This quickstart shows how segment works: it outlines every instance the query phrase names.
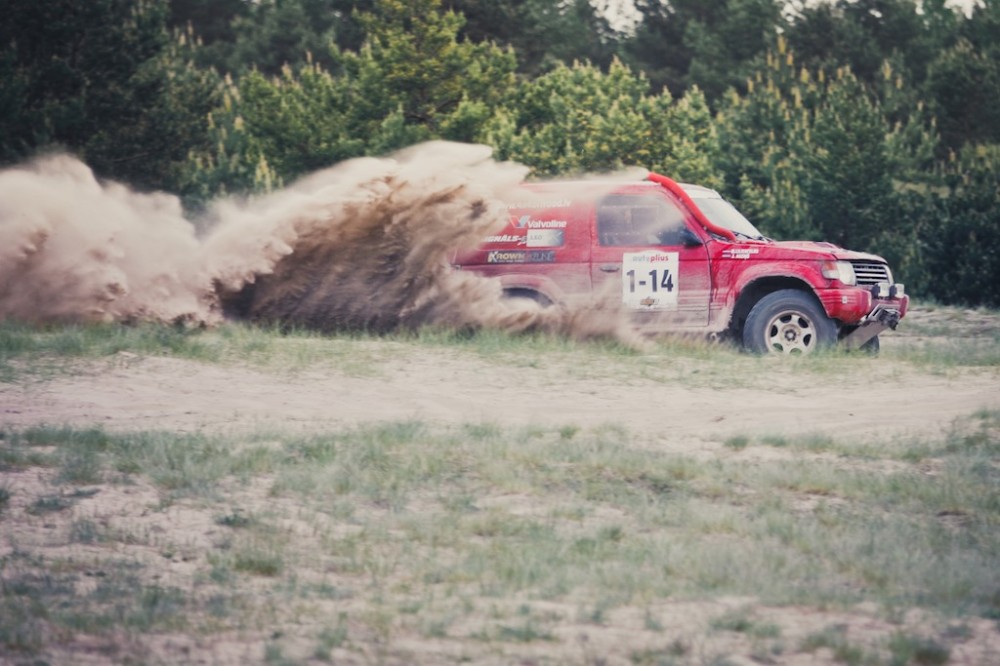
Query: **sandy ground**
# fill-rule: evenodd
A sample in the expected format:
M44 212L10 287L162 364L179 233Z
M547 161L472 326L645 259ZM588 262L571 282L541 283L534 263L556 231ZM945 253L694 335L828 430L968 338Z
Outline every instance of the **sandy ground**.
M189 360L120 354L109 363L98 363L83 374L45 381L0 385L0 423L19 428L39 424L99 425L109 429L222 430L275 427L313 430L373 421L416 419L437 423L488 422L500 424L576 425L585 427L611 422L625 425L630 431L659 437L664 445L689 450L690 445L740 434L790 435L820 431L831 435L882 439L898 435L937 435L954 420L982 408L1000 408L1000 377L995 369L934 372L898 366L885 358L851 366L848 372L794 372L776 359L736 368L730 382L723 371L701 381L695 361L688 361L671 376L642 377L642 365L670 364L672 360L650 355L620 371L606 366L567 375L565 363L524 367L447 350L414 348L402 362L387 362L370 376L357 377L326 371L276 373L234 366L208 365ZM750 369L754 377L739 376Z
M893 345L914 344L912 336L884 337L882 358L850 362L846 370L806 371L781 359L738 359L731 378L718 366L710 376L700 376L699 360L645 355L617 367L570 367L564 362L519 363L441 347L415 346L402 356L397 348L380 363L378 346L397 344L374 340L367 352L375 361L366 373L313 370L282 372L122 353L112 359L90 363L81 374L0 384L0 427L19 429L41 424L103 427L110 430L144 430L236 432L268 428L320 430L374 421L414 419L443 424L476 422L586 426L621 423L651 445L694 455L718 455L728 437L823 433L837 437L882 441L897 437L937 437L956 420L982 408L1000 410L1000 372L995 368L926 368L891 362ZM261 642L218 635L209 645L183 636L167 636L163 645L145 645L145 654L169 662L175 657L200 663L249 663L261 657ZM849 615L801 609L759 609L759 618L779 623L790 638L836 624L851 625L854 633L889 634L894 629L872 611ZM990 664L1000 646L997 630L990 622L973 620L970 639L952 650L950 664ZM606 663L595 656L608 641L629 641L627 627L642 623L642 618L616 618L597 644L567 634L566 643L574 645L568 662ZM125 506L155 502L155 489L138 485L85 500L92 514L124 515ZM704 603L676 604L668 611L682 627L690 623L692 635L711 618L746 601L721 599ZM193 535L214 529L209 516L177 506L162 513L157 530L181 525ZM116 659L89 653L78 644L67 652L48 653L55 663L105 663ZM788 654L769 663L838 663L836 654L823 652ZM409 647L422 663L436 663L442 656L431 641ZM45 487L49 482L41 471L27 471L18 481ZM165 564L182 576L193 566L180 557ZM759 663L759 659L733 657L725 663ZM644 372L644 368L671 367L669 372ZM718 654L717 646L703 646L706 654ZM627 631L616 639L616 626ZM122 505L98 506L103 501Z

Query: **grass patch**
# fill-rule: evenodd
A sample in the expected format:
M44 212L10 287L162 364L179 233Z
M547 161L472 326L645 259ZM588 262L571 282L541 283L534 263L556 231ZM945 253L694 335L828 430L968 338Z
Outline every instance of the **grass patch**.
M240 529L246 528L257 525L258 521L256 517L248 514L237 509L225 515L218 516L215 520L216 524L228 527Z
M171 632L190 632L209 645L213 635L241 635L259 662L419 662L427 653L407 651L418 639L459 660L596 662L579 635L604 636L610 656L636 663L724 662L726 657L703 652L705 640L723 639L762 664L788 653L829 650L840 663L942 664L979 624L963 619L1000 617L1000 471L1000 412L986 408L958 421L943 436L859 442L826 433L735 435L721 442L740 455L686 455L620 425L509 426L487 419L448 426L410 419L314 432L289 428L236 434L129 432L64 427L6 428L0 435L0 528L6 555L0 559L0 651L25 661L58 661L60 650L91 649L116 661L149 661L144 649ZM436 346L542 377L552 368L570 367L569 380L609 377L690 387L774 386L774 359L751 358L729 347L659 340L646 352L542 336L423 332L376 338L354 335L324 337L230 325L210 332L106 327L32 330L0 324L0 377L76 367L70 361L128 353L296 370L318 368L373 377L398 358ZM875 639L860 639L845 628L809 629L769 618L762 605L848 614L863 603L897 622ZM926 363L901 347L882 361L835 352L781 364L782 373L827 381L876 362ZM664 606L713 602L722 597L746 599L736 611L709 613L698 629L680 636ZM966 631L909 626L901 619L913 607ZM160 500L131 503L124 491L132 484ZM968 362L939 357L925 362L946 370ZM113 509L98 512L102 492L118 497Z
M709 624L711 628L720 631L729 631L746 634L758 638L777 638L781 633L780 627L772 623L758 621L753 615L751 610L744 608L729 611L722 615L711 620Z
M737 450L740 450L746 448L750 441L749 437L745 435L737 435L729 437L723 442L724 446Z
M774 387L767 379L774 370L769 360L741 353L734 345L687 337L654 339L642 351L610 340L582 342L547 334L511 334L489 329L475 332L422 329L376 337L356 332L321 334L309 331L231 323L207 330L149 324L128 325L106 324L31 326L14 321L0 322L0 383L87 371L87 362L105 359L116 364L128 364L147 356L162 356L218 364L238 364L270 371L293 372L321 369L359 377L376 377L392 364L415 352L445 348L485 363L542 371L552 367L566 368L568 379L627 376L659 383L700 387ZM963 324L966 335L954 335L966 311L930 305L930 315L917 308L902 323L900 332L886 333L900 339L884 348L881 366L907 364L925 371L948 373L959 368L1000 367L1000 313L977 310L975 325ZM876 360L836 349L801 359L784 359L782 373L827 378L840 376L854 367L861 373ZM951 312L943 320L938 311Z
M217 364L238 364L285 371L297 371L319 367L337 367L347 375L370 376L374 370L372 361L376 357L368 348L372 340L354 334L324 335L309 331L290 330L231 323L207 330L144 323L133 325L92 323L86 324L35 326L0 320L0 382L13 382L28 377L42 378L81 371L79 362L113 358L124 364L148 356L168 357Z
M949 648L936 640L928 637L911 635L904 632L897 632L891 638L888 646L891 656L890 665L895 666L905 666L909 664L914 664L918 666L942 666L950 661L951 652Z
M233 556L232 567L235 571L261 576L273 577L279 575L285 566L281 555L272 548L266 546L252 545L245 548Z
M802 651L813 653L823 648L829 649L832 653L834 661L852 666L878 665L881 661L877 654L856 643L850 641L846 634L846 626L834 626L806 637L801 646Z
M79 602L66 594L7 592L7 648L42 654L51 638L32 629L40 620L103 637L117 621L139 634L179 622L181 613L219 627L291 616L315 605L349 599L360 614L318 630L310 649L313 658L334 660L337 650L352 650L348 636L387 635L410 623L419 636L440 641L473 636L478 643L516 645L558 643L556 628L569 619L599 629L611 625L618 610L634 608L647 632L658 634L666 628L648 609L656 599L738 596L778 605L848 608L865 601L886 608L920 607L946 615L991 616L999 611L995 572L1000 566L1000 514L995 466L983 465L997 446L996 412L978 412L933 449L943 462L939 473L927 478L916 462L889 470L841 465L836 458L743 464L735 460L698 460L637 444L637 438L621 427L506 428L478 422L447 428L414 421L383 423L320 434L262 433L244 438L156 433L113 434L96 429L30 429L8 435L22 447L48 446L59 461L86 450L97 477L141 476L154 484L169 502L203 507L215 534L209 550L181 543L160 545L164 558L192 560L204 592L187 598L141 577L133 584L144 592L113 610L89 595ZM901 636L881 647L855 645L836 632L822 632L802 643L801 651L829 648L845 663L868 663L873 654L890 654L913 663L934 663L935 645L947 649L947 636L927 636L931 643ZM760 656L785 648L782 628L746 607L714 618L705 630L742 635ZM78 516L66 527L69 542L114 550L133 546L127 529L104 527L94 516ZM88 493L57 467L52 480L68 490L33 498L27 517L63 514ZM285 513L231 506L230 492L266 478L266 501ZM232 594L250 583L274 586L271 594L242 607ZM564 613L538 612L525 601L567 607ZM26 585L51 566L40 564L19 579ZM291 531L280 520L294 520L310 527ZM788 439L787 448L816 449ZM637 650L643 660L659 652Z
M220 348L207 342L201 331L153 324L128 326L117 324L86 324L35 326L9 321L0 321L0 379L10 381L24 373L47 374L60 371L68 360L108 357L123 352L147 355L165 355L207 361L218 361ZM30 368L16 363L23 359L31 359Z
M88 574L71 565L67 570L66 562L36 560L17 552L3 559L4 577L0 591L0 653L25 657L44 652L46 646L68 640L77 634L92 636L91 646L99 650L112 649L122 632L141 633L182 630L188 627L187 614L196 608L190 597L178 589L143 582L140 568L128 562L109 563L98 572L89 572L94 584L79 587Z

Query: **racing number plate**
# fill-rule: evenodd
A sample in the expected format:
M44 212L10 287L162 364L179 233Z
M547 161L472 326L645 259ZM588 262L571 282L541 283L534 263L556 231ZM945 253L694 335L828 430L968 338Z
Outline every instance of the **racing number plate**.
M624 305L631 308L646 310L667 310L676 309L678 305L678 253L651 251L634 253L624 253L622 259L622 293Z

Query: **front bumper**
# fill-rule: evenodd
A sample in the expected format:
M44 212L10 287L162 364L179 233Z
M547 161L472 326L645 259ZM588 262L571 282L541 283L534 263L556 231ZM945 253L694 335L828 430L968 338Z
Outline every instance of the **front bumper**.
M821 296L821 300L830 317L841 322L849 332L841 340L841 344L847 348L858 348L887 329L895 329L899 321L906 315L909 305L909 298L901 284L876 284L867 289L859 288L826 290Z
M857 349L887 329L895 329L902 316L900 309L880 303L875 308L866 318L864 322L842 338L840 342L846 349Z

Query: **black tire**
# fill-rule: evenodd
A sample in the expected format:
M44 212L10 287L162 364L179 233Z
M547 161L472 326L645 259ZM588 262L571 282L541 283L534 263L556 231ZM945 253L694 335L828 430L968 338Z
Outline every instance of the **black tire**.
M836 326L813 297L805 292L793 289L785 289L768 294L755 304L747 317L742 334L744 349L759 354L809 354L821 348L831 346L836 340Z
M552 305L552 301L544 295L534 290L521 288L514 288L510 289L505 289L503 293L505 299L522 299L534 301L543 307L548 307Z

